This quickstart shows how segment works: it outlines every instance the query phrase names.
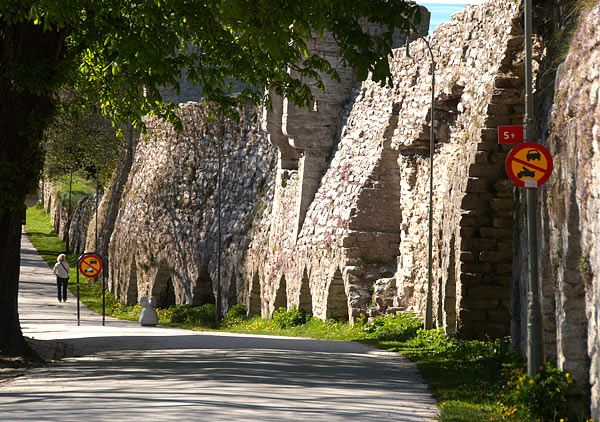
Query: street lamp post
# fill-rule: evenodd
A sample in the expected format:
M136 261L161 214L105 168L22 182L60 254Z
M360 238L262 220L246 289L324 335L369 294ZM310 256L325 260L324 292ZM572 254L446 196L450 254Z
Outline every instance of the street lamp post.
M222 247L221 242L222 235L221 230L221 193L222 183L221 179L222 167L222 146L224 135L224 121L222 115L219 118L219 137L217 146L218 160L217 189L217 212L218 238L217 242L218 246L217 263L217 275L216 314L217 324L221 319L221 274L221 251Z
M431 60L431 98L430 131L429 154L429 204L428 227L428 268L427 291L425 317L425 329L433 329L432 306L432 252L433 230L433 181L434 165L433 161L434 157L434 116L435 110L434 106L435 96L435 62L433 53L430 44L425 37L419 36L425 43L430 54ZM408 53L409 43L407 38L406 51L406 57L410 57Z
M221 241L221 184L222 162L222 140L224 136L224 123L221 117L219 120L219 130L217 142L217 220L217 281L215 302L215 319L217 323L221 320L221 248L222 250ZM199 141L205 141L206 139L204 134L204 130L202 130Z

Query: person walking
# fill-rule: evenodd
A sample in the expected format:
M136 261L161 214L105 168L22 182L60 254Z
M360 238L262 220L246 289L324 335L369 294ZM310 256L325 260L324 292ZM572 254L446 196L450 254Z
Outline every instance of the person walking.
M61 301L67 302L67 288L69 277L70 269L69 265L66 261L66 257L64 253L57 256L57 262L53 268L53 272L57 278L58 302L63 302Z

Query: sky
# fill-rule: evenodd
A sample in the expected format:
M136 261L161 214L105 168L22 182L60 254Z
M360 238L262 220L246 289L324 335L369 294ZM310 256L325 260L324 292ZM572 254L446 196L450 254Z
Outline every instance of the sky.
M429 31L429 35L433 32L434 28L443 23L450 21L451 15L463 9L466 5L473 4L481 4L483 0L420 0L416 2L425 6L431 14Z
M417 1L418 4L479 4L483 3L483 0L425 0L421 1Z

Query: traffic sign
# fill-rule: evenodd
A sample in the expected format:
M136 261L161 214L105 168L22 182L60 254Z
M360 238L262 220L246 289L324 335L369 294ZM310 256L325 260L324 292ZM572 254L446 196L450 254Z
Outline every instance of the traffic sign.
M80 259L79 264L79 269L80 273L86 277L91 278L98 276L102 269L102 260L97 255L93 254L86 254Z
M506 166L507 174L514 183L521 187L530 188L534 188L539 186L546 182L552 173L553 165L553 160L548 150L538 143L532 142L527 142L519 145L512 149L508 155L506 161Z
M523 129L523 125L516 125L514 126L498 126L498 140L499 144L505 144L522 143L524 140Z

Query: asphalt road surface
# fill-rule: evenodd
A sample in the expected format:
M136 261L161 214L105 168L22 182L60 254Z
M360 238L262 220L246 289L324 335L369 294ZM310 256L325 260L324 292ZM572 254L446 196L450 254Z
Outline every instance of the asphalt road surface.
M34 345L45 357L57 360L50 365L29 370L22 376L0 383L0 421L64 422L131 421L361 421L430 421L440 412L414 366L401 356L377 350L357 343L325 341L296 338L189 331L163 327L142 327L136 323L107 318L103 327L101 316L81 307L81 325L77 326L76 299L71 295L67 303L57 302L55 277L25 235L22 242L19 305L22 328L26 336L34 339Z

